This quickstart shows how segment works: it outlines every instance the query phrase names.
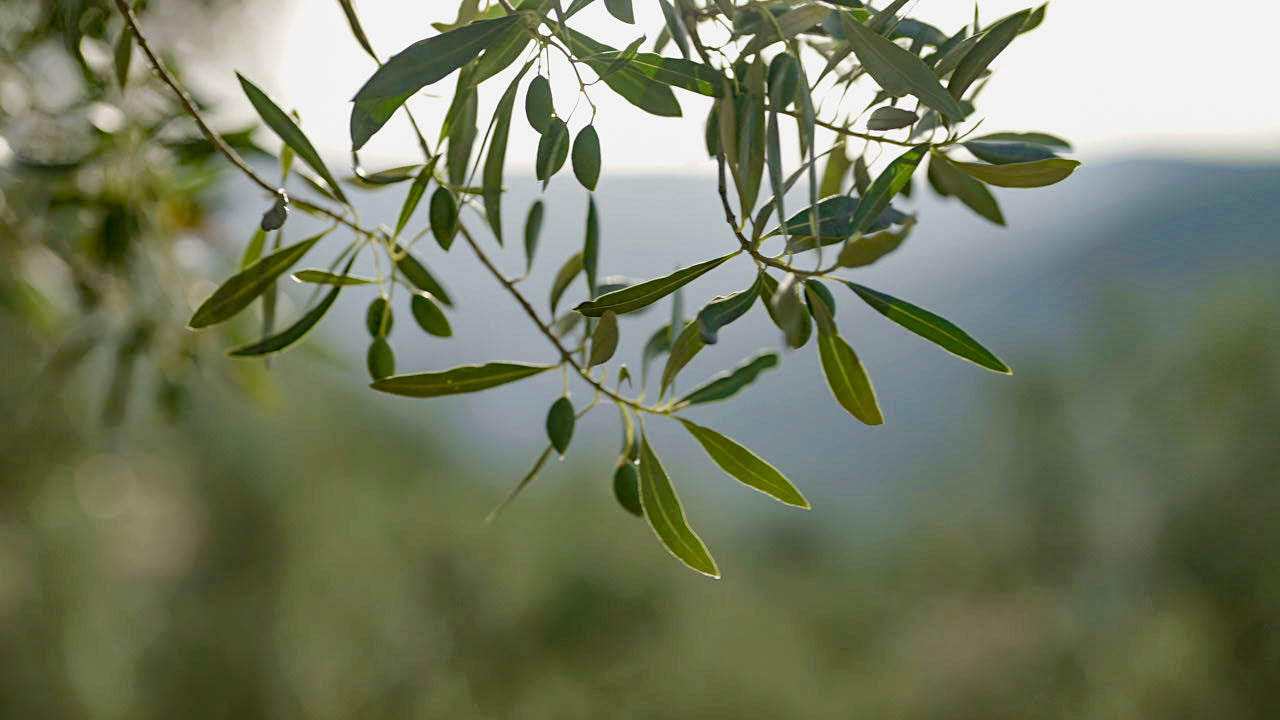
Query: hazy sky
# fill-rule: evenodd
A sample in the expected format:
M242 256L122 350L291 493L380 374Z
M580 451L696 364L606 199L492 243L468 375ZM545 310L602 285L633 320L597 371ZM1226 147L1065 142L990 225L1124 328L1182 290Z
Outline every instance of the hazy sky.
M1050 130L1072 139L1085 159L1147 153L1280 158L1280 92L1275 91L1273 48L1244 30L1249 27L1273 28L1280 24L1280 2L1203 3L1186 0L1057 0L1041 28L1017 40L998 60L998 73L978 104L985 130ZM341 155L348 146L349 99L373 71L372 61L352 42L336 1L297 0L276 11L274 41L246 69L283 104L299 109L311 138L326 152ZM700 130L708 105L703 98L677 90L686 117L665 120L642 113L599 85L592 88L607 165L638 170L694 170L707 168ZM356 0L369 36L383 58L435 32L428 23L452 18L457 2L440 0L414 4L384 0ZM598 1L575 17L574 27L620 47L641 34L655 37L662 23L656 1L636 0L637 25L629 28L613 20ZM951 0L918 0L912 14L950 33L972 17L973 4ZM410 156L415 148L399 115L367 148L366 165ZM531 165L536 136L519 122L510 142L513 165ZM552 66L559 112L566 113L577 90L564 66ZM416 98L412 105L428 126L437 126L446 104L442 99ZM1029 0L983 0L982 17L988 21L1027 6ZM481 123L506 84L498 80L482 97ZM452 77L427 90L449 93L454 85ZM569 122L573 130L585 122L585 104Z

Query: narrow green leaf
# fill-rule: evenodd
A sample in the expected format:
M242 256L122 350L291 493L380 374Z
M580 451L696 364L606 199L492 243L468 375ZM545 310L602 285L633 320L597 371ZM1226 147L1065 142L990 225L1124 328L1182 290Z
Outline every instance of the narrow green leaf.
M946 156L938 152L931 153L929 168L929 180L940 195L956 197L963 203L981 216L1001 226L1005 225L1005 220L996 199L984 184L956 168Z
M353 150L359 150L390 118L407 99L424 87L442 79L469 62L502 36L504 31L523 20L518 14L474 23L415 43L391 58L375 72L355 96L350 125Z
M526 91L525 102L525 112L528 123L540 134L545 134L550 126L554 113L552 95L549 81L545 76L537 75L531 82Z
M259 88L238 72L237 77L244 92L261 118L281 139L289 147L324 180L336 197L343 202L347 202L338 182L332 175L309 140L293 120Z
M597 207L593 196L589 196L588 210L586 223L584 245L582 256L583 269L588 289L588 296L593 299L597 293L597 279L600 245L600 233Z
M385 338L378 337L371 342L367 354L367 368L373 380L378 381L393 375L395 371L395 364L394 353L390 345Z
M622 53L607 53L603 57L610 58L609 71L617 72L612 63L621 61L623 66L655 82L712 97L717 97L723 92L725 77L718 70L698 61L664 57L655 53L635 53L632 57L624 59L626 51Z
M889 5L874 14L867 23L866 27L874 32L883 34L892 25L898 11L901 10L908 0L894 0Z
M732 477L747 486L768 495L785 504L805 509L810 509L809 503L795 486L773 466L738 443L715 431L681 418L677 418L685 428L698 442L717 465Z
M410 188L403 203L396 226L395 235L399 236L415 212L428 185L434 176L434 169L439 156L435 156L428 162L418 174Z
M768 95L771 109L778 111L784 110L796 99L799 82L799 67L795 58L787 52L781 52L770 62L768 74Z
M622 22L630 24L634 24L634 13L632 5L632 0L605 0L605 6L609 13Z
M261 257L265 242L267 232L258 227L246 247L241 260L240 269L245 269L258 261Z
M670 275L646 281L599 297L592 301L585 302L573 309L589 317L600 317L606 310L621 314L642 308L662 298L717 267L736 255L735 251L727 255L678 270Z
M974 141L1003 141L1029 143L1038 145L1042 145L1066 151L1070 151L1072 147L1069 142L1059 137L1045 133L1033 132L999 132L985 135L974 139Z
M430 226L434 237L443 250L449 250L456 234L458 223L458 205L451 191L441 186L434 192L430 202L429 213Z
M575 176L586 189L594 192L599 179L601 164L601 153L599 136L592 125L587 125L578 134L573 142L572 163Z
M562 168L567 157L571 142L566 124L558 118L553 118L547 130L543 134L538 144L536 160L536 177L541 181L544 189L552 177Z
M841 267L853 268L871 265L897 249L907 238L916 224L915 218L911 217L897 230L885 230L865 235L858 236L848 241L841 251L838 262Z
M668 0L658 0L668 31L681 53L684 59L689 59L690 53L688 35L683 23Z
M459 76L458 86L455 91L454 104L447 119L448 131L446 150L446 169L449 182L456 187L466 183L473 148L477 135L478 89L469 84L468 73L465 69Z
M131 31L126 27L122 31L115 45L113 56L113 64L118 85L122 90L126 87L130 70L133 47L133 37Z
M376 61L378 59L363 29L353 6L351 0L339 0L340 4L348 22L351 31L358 44L363 48L368 55Z
M845 195L837 195L822 199L817 206L818 230L823 246L844 241L857 231L853 219L861 202L859 198ZM806 209L792 216L786 223L790 236L787 249L791 253L813 248L810 212ZM880 230L905 221L906 215L890 207L882 210L876 220L866 230ZM781 233L781 226L772 229L763 236L767 238Z
M619 337L618 325L616 316L612 312L607 312L602 315L597 323L591 339L591 345L588 363L588 368L603 364L612 358L617 348Z
M876 108L871 115L867 123L867 128L872 131L887 131L907 127L916 122L918 116L915 112L895 107L886 107Z
M562 396L551 405L546 420L546 430L552 446L562 458L570 444L574 430L576 420L574 406L568 397Z
M973 140L963 143L964 147L979 159L992 164L1006 164L1038 161L1057 157L1052 149L1043 145L1024 142L1012 141Z
M757 276L751 287L725 297L716 298L699 312L696 321L701 339L707 345L717 344L719 330L746 314L754 304L759 295L763 280L761 274Z
M727 399L737 394L754 382L761 372L775 367L780 363L777 353L768 352L758 356L732 370L718 375L700 387L686 394L675 403L677 407L707 403Z
M637 517L643 517L644 513L641 505L639 493L639 476L635 464L624 458L618 465L614 475L613 486L615 498L620 506L627 512Z
M583 269L583 252L578 252L569 258L560 269L554 279L551 290L550 303L552 314L554 314L559 301L565 291L575 278Z
M659 396L664 396L669 388L673 387L676 376L705 346L701 338L696 321L685 324L681 332L671 343L669 356L661 377Z
M761 297L774 324L783 332L787 345L794 349L804 347L812 333L812 323L804 308L799 292L799 285L795 283L793 274L788 276L786 289L770 275L764 272L761 290Z
M965 54L954 71L948 85L948 90L952 97L960 99L968 88L985 72L990 64L1010 43L1020 32L1030 14L1030 10L1024 10L1006 18L984 32L970 51Z
M372 173L365 173L363 169L357 166L353 170L353 175L349 177L344 177L343 180L358 187L371 190L411 180L415 178L423 166L419 164L415 164L386 169Z
M504 241L501 219L501 204L503 188L505 162L508 145L512 112L520 81L531 65L527 64L512 81L499 101L494 114L494 126L483 172L483 197L486 216L498 242L501 246Z
M424 294L415 293L411 298L411 312L418 325L428 334L439 337L452 337L452 329L444 313L432 299Z
M292 278L298 282L323 285L344 286L369 284L377 282L373 279L334 273L329 271L317 269L306 269L293 273Z
M487 48L476 63L470 79L473 85L478 85L501 72L518 59L532 40L527 26L522 23L514 23L499 34L495 39L488 43ZM519 9L536 9L543 5L542 0L527 0L519 5Z
M743 51L743 56L748 56L758 52L774 42L783 39L787 39L814 28L826 19L831 11L827 8L817 4L798 6L777 16L773 22L762 23L759 31Z
M810 280L803 283L803 295L810 315L814 320L819 332L820 336L837 334L838 330L835 323L835 303L829 291L819 281Z
M869 425L881 425L884 420L870 380L853 350L839 334L819 334L818 345L821 363L830 388L838 403L859 420Z
M785 223L785 213L784 200L786 189L784 185L777 112L771 108L768 117L766 135L766 159L770 184L773 194L773 203L776 210L780 227ZM811 216L810 223L814 222Z
M198 308L188 323L190 329L200 329L228 320L246 307L273 284L276 278L295 264L322 238L328 234L327 230L308 239L269 254L227 280L208 298Z
M955 167L972 177L987 184L1010 188L1032 188L1052 185L1070 176L1079 165L1079 161L1062 158L1053 158L1033 162L993 165L951 161Z
M536 200L529 209L526 219L524 230L524 244L526 260L526 271L531 268L536 252L542 226L544 213L544 205L542 200Z
M667 117L679 117L681 113L680 106L669 87L652 79L630 65L602 76L603 82L615 92L634 105L652 114ZM616 49L598 42L582 34L567 28L562 28L563 35L572 53L599 74L608 70L610 64L609 53L615 53Z
M239 357L255 357L269 355L280 352L303 338L319 321L327 312L336 300L341 289L340 285L332 288L317 306L308 311L292 325L279 333L256 342L229 351L229 355Z
M858 205L850 222L854 232L863 232L870 229L883 212L888 209L891 201L908 183L912 175L929 149L929 144L921 144L910 149L890 163L871 185L866 195Z
M647 341L642 352L642 385L647 385L647 376L649 367L652 361L662 354L670 351L672 342L669 324L657 330ZM575 313L575 317L583 317Z
M827 197L839 194L843 192L845 176L849 173L852 163L847 155L846 141L842 135L839 141L839 146L829 153L827 162L818 192L819 197Z
M404 278L415 287L427 292L447 306L452 306L452 301L443 287L418 260L397 245L395 251L404 253L403 257L397 261L397 266Z
M526 378L552 369L556 366L521 363L492 362L483 365L461 366L440 372L403 375L388 377L373 383L371 387L382 392L403 396L424 398L480 391Z
M854 163L853 175L855 188L859 196L865 196L869 189L872 180L869 174L869 170L864 156L859 156Z
M842 25L855 54L867 72L886 92L893 96L912 94L927 105L956 120L962 119L966 114L955 98L942 87L932 69L917 56L859 23L848 12L840 12Z
M394 325L394 315L386 298L379 297L372 300L366 312L366 328L370 335L375 338L389 336Z
M1004 374L1011 374L1011 370L992 353L965 332L950 322L924 309L888 295L848 281L842 281L873 308L894 322L950 352L992 371Z
M718 568L701 539L689 525L683 508L666 472L646 437L642 434L639 473L640 498L644 514L655 534L672 555L692 569L714 578L719 578Z

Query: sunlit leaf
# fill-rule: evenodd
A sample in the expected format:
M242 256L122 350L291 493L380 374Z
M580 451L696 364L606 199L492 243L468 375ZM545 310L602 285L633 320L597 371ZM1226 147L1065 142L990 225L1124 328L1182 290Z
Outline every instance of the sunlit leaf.
M602 295L594 300L582 303L574 309L586 316L598 317L606 311L622 314L642 308L658 300L719 266L737 254L737 252L681 269L669 275L639 283L618 291Z
M562 266L555 277L552 285L550 297L550 304L553 315L560 299L565 291L575 278L583 269L583 253L579 252L569 258Z
M1052 185L1070 176L1079 165L1079 161L1062 158L1053 158L1033 162L993 165L952 161L955 167L972 177L987 184L1010 188L1032 188Z
M805 509L810 509L809 503L794 485L773 466L738 443L715 431L677 417L685 428L698 442L717 465L732 477L747 486L772 497L785 504Z
M954 324L924 309L888 295L848 281L842 281L873 308L894 322L950 352L992 371L1011 375L1011 370L992 353Z
M838 403L859 420L869 425L881 425L884 420L872 385L856 354L844 339L838 334L819 334L818 343L821 364L829 386Z
M984 32L973 46L959 62L948 84L948 91L956 99L961 98L974 81L978 79L991 63L1009 44L1020 32L1030 14L1030 10L1024 10L1006 18Z
M846 12L841 12L842 25L857 57L867 72L884 90L893 96L912 94L927 105L956 120L963 118L966 114L957 101L939 83L933 69L924 63L920 58L858 22Z
M521 363L492 362L482 365L461 366L441 372L412 374L388 377L371 384L372 389L396 395L424 398L480 391L530 377L554 368L556 366Z
M228 355L240 357L253 357L269 355L282 351L302 339L325 315L336 300L342 287L339 285L332 288L316 306L305 313L293 324L279 333L250 344L229 351Z
M946 156L938 152L931 154L928 179L939 194L944 196L954 196L981 216L1001 226L1005 225L1005 220L996 199L986 185L956 168Z
M758 275L749 288L711 302L700 311L696 319L700 335L705 344L716 344L719 329L733 322L745 314L754 304L759 294L763 279Z
M888 209L891 201L907 184L922 159L929 150L929 145L924 144L913 147L891 162L871 185L866 195L858 205L850 222L854 232L864 232L872 228L883 212Z
M842 267L854 268L866 266L876 262L900 247L915 226L916 221L913 216L903 223L901 227L858 236L848 241L841 251L837 263Z
M663 396L669 388L673 387L676 376L705 346L695 321L685 324L682 331L671 343L668 359L662 374L659 395Z
M297 282L324 285L338 285L342 286L372 284L376 280L344 274L340 274L318 269L306 269L293 273L292 277Z
M1045 133L1033 132L1001 132L984 135L973 140L976 141L1003 141L1029 143L1069 151L1073 148L1069 142L1059 137Z
M672 555L694 570L714 578L719 578L718 568L701 539L689 525L683 508L666 472L646 436L642 434L639 473L640 498L644 514L655 534Z

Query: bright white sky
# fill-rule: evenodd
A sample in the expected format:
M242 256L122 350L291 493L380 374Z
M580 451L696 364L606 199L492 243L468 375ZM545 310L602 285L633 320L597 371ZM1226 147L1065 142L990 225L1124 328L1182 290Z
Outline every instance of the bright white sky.
M986 130L1045 130L1068 137L1086 160L1146 153L1238 158L1280 158L1280 91L1276 91L1274 48L1247 28L1272 29L1280 25L1280 3L1257 0L1209 4L1187 0L1056 0L1043 27L1017 40L997 61L998 73L978 104ZM352 41L337 2L330 0L296 0L272 12L272 41L259 46L245 69L283 105L298 108L311 139L327 154L342 156L348 147L349 99L373 71L373 63ZM677 90L686 117L668 120L646 115L599 85L592 89L608 166L642 171L707 170L700 129L708 106L700 97ZM386 0L356 0L369 37L383 58L435 32L429 22L453 19L455 0L408 3ZM573 26L619 48L642 33L655 38L662 22L656 1L635 0L638 24L631 29L610 18L599 1L577 15ZM401 114L371 143L364 157L368 167L410 158L416 149ZM972 3L953 0L919 0L911 14L950 33L972 18ZM532 131L516 122L511 141L512 165L531 165L536 140ZM1033 0L982 0L982 16L986 22L1029 5ZM426 126L437 127L446 101L419 97L412 105ZM576 91L563 66L552 68L557 87L557 110L566 112ZM482 99L482 129L504 84L498 80ZM454 77L428 89L448 94ZM585 115L569 120L575 132Z

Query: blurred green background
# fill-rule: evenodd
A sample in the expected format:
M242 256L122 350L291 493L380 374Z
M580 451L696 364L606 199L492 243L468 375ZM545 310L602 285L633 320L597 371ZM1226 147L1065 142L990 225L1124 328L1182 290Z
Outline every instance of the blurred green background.
M755 399L706 413L791 473L816 508L795 513L739 487L679 447L668 465L726 576L716 583L683 570L611 496L614 426L592 429L566 464L552 469L493 527L481 520L533 458L546 401L559 383L469 401L402 402L365 391L360 344L345 341L364 304L326 321L328 333L267 367L222 358L229 337L187 334L185 286L225 273L247 236L244 206L262 203L218 168L154 87L120 101L86 47L104 46L119 28L90 1L39 12L7 3L0 90L0 347L0 718L850 718L1263 718L1280 716L1280 523L1280 282L1275 238L1280 167L1130 158L1084 167L1080 178L1041 198L1006 197L1013 231L997 236L950 204L926 206L920 235L886 280L906 285L999 349L1018 374L992 380L889 332L867 352L891 419L882 431L852 427L833 411L811 358L791 356ZM507 319L510 331L466 334L448 347L405 339L404 367L432 367L501 350L514 360L545 351ZM81 82L61 105L13 89L48 57L61 56ZM614 207L643 187L678 216L687 179L618 179ZM638 229L608 236L620 255L650 253ZM1002 258L984 271L932 259L944 252ZM764 321L739 334L741 349L776 342ZM471 326L503 321L503 306L478 300ZM688 210L715 233L715 211ZM75 5L75 32L59 13Z

